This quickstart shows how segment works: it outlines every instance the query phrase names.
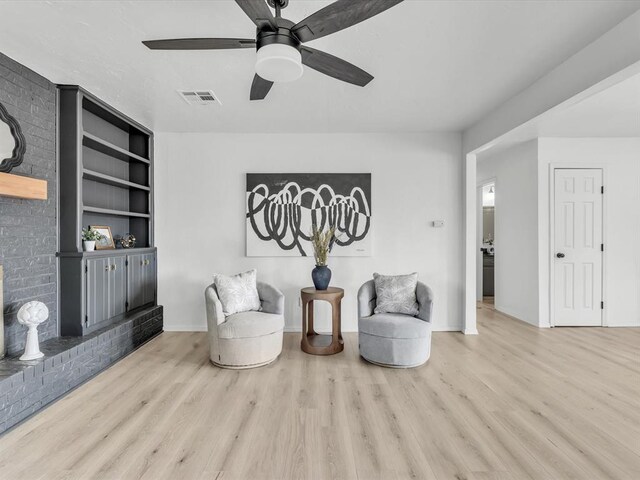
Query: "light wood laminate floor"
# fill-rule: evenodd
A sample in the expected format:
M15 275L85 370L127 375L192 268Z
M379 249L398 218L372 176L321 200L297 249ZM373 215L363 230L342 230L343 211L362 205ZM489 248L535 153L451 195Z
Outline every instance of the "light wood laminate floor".
M385 369L365 363L358 356L356 334L345 334L345 352L331 357L310 356L300 351L298 334L286 334L282 358L267 367L244 371L221 370L208 363L205 333L165 333L99 376L0 438L0 479L15 479L317 479L452 479L487 480L528 479L640 479L640 329L591 328L540 330L495 313L489 305L480 306L479 337L453 333L434 333L431 360L423 367L410 370Z

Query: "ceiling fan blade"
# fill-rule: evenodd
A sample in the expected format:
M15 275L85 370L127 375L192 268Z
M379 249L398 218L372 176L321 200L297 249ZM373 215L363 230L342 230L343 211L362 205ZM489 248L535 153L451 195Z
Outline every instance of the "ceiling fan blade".
M301 46L302 63L307 66L322 73L342 81L363 87L367 85L374 77L365 71L344 60L324 52L309 47Z
M142 43L150 49L159 50L205 50L226 49L249 48L255 48L256 41L252 39L220 38L185 38L183 39L168 39L143 41Z
M273 85L273 82L266 80L262 78L257 74L255 74L252 84L250 94L250 100L263 100L266 96L270 90Z
M294 25L291 30L301 42L305 42L325 36L347 28L370 18L402 2L404 0L338 0Z
M245 13L256 25L259 29L268 28L275 31L278 27L275 19L270 9L264 0L236 0L236 2Z

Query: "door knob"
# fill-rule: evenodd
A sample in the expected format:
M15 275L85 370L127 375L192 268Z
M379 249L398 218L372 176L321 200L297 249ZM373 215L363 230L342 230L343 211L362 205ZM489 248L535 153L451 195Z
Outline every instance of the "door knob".
M558 258L564 258L565 256L565 254L563 253L557 253L556 256Z

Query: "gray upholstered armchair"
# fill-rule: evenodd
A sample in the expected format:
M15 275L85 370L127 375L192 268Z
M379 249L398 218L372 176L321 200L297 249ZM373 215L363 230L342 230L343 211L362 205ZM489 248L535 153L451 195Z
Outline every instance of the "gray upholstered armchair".
M264 282L257 282L257 288L262 307L261 311L255 311L243 312L225 316L214 284L207 287L205 291L206 308L210 349L210 359L215 365L226 368L240 369L258 367L272 362L278 357L282 350L284 322L284 295L276 288Z
M433 291L422 282L417 282L416 295L419 306L419 314L415 316L393 313L383 313L373 314L376 306L376 293L374 281L370 280L361 286L358 293L358 321L360 354L367 361L384 366L403 368L415 367L423 364L429 359L431 344L431 319L433 303Z

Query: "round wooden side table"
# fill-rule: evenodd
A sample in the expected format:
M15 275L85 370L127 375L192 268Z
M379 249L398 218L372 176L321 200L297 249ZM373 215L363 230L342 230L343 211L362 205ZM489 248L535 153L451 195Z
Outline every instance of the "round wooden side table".
M317 355L329 355L341 352L344 348L344 343L341 332L341 301L344 296L344 289L336 287L330 287L326 290L317 290L313 287L301 288L302 312L302 332L301 349L307 353ZM332 309L332 334L318 334L314 329L314 311L313 306L315 300L320 300L330 302Z

